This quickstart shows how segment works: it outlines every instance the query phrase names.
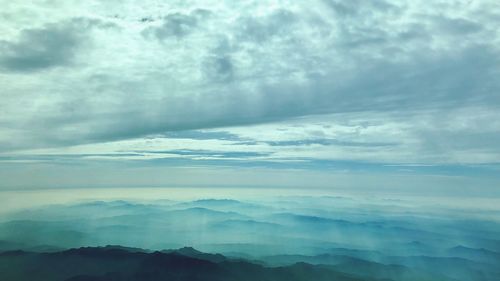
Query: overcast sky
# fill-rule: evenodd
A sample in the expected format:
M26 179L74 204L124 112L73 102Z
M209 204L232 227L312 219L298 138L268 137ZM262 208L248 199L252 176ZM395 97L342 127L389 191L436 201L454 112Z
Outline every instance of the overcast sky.
M217 186L372 187L418 188L440 186L482 189L500 187L500 2L494 0L404 1L362 0L256 1L121 1L101 0L75 1L57 0L35 1L0 1L0 179L0 188L200 185Z

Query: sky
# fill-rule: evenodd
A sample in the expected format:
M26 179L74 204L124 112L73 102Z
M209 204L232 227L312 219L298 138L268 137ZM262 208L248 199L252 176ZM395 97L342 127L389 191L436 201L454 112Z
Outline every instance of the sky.
M125 1L99 0L77 1L56 0L36 1L0 1L0 189L87 187L139 187L182 186L386 189L419 191L442 189L444 193L487 194L500 189L500 4L497 0L437 1L411 0L212 1Z

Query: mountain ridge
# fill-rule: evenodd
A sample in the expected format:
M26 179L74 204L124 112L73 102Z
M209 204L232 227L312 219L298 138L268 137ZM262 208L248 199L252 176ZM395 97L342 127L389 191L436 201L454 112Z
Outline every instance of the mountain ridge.
M297 263L290 266L270 267L240 259L236 260L227 258L219 254L212 254L204 253L190 247L174 250L156 251L152 252L113 245L102 247L85 247L75 248L53 253L41 253L22 251L11 251L0 253L0 279L4 281L20 281L36 279L50 281L124 281L157 280L215 281L238 280L242 281L259 280L290 281L327 280L350 281L382 281L379 279L362 277L306 263Z

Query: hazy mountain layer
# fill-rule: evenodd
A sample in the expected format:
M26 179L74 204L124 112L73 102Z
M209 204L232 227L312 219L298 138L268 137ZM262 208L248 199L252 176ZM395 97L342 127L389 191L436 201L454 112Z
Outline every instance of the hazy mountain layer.
M146 251L160 251L169 256L172 252L162 250L190 246L207 253L219 253L223 254L205 254L184 248L183 254L217 264L229 262L226 257L248 259L261 265L300 268L305 263L313 265L314 270L324 270L370 278L377 278L393 280L496 280L500 273L500 223L495 219L499 213L496 209L473 209L445 206L405 200L363 199L340 197L319 197L284 196L257 200L206 199L191 201L93 201L62 205L53 205L11 213L3 216L0 225L0 250L23 250L31 252L18 255L4 254L2 260L25 267L28 261L59 263L53 255L36 253L60 252L65 249L89 246L120 245L136 248L137 256L144 257ZM322 280L311 277L307 280ZM91 264L95 261L81 261Z
M111 246L101 248L82 248L50 253L38 253L19 251L4 252L0 254L0 277L5 281L42 280L83 281L156 280L187 280L191 281L204 280L208 281L217 280L285 280L289 281L316 280L334 280L343 281L380 280L365 275L388 275L392 277L409 277L404 280L436 280L443 277L415 273L402 266L393 271L393 266L386 266L381 264L362 262L356 265L358 272L351 272L332 266L323 266L304 263L296 263L292 265L276 267L267 267L250 261L229 259L221 255L215 255L202 253L190 248L160 252L148 252L140 249ZM439 280L452 280L444 278Z

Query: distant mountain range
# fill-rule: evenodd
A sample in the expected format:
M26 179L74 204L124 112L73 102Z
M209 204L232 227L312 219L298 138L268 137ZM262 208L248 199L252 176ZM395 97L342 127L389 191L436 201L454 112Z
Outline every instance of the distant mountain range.
M85 247L50 253L43 253L27 252L20 250L4 252L0 254L0 281L30 281L34 280L55 281L113 281L130 280L145 281L149 280L210 281L238 280L242 281L267 280L284 281L335 280L342 281L381 280L342 272L329 267L313 265L305 263L297 263L288 266L270 267L244 260L229 259L219 254L208 254L189 248L159 252L150 252L141 249L112 246L105 247Z
M385 262L378 262L345 255L327 254L314 256L296 255L282 255L262 257L260 261L227 257L220 254L205 253L190 247L171 250L153 251L144 249L110 245L103 247L86 247L48 252L40 252L20 250L5 251L0 253L0 280L5 281L43 280L48 281L111 281L158 280L197 281L228 280L311 281L333 280L342 281L421 281L494 280L499 272L489 270L486 265L459 258L448 257L436 258L419 256L409 257L385 257ZM468 254L479 253L464 247L456 247L449 251L462 251ZM495 253L485 253L489 256ZM499 261L493 259L489 262Z
M370 201L369 205L358 200L333 197L280 197L269 201L241 201L226 199L206 199L191 201L147 201L143 202L113 201L95 201L58 205L50 205L21 210L0 216L0 257L0 281L19 280L211 280L344 280L441 281L500 281L500 222L487 218L488 212L481 213L485 217L458 215L452 210L397 207L393 201Z

